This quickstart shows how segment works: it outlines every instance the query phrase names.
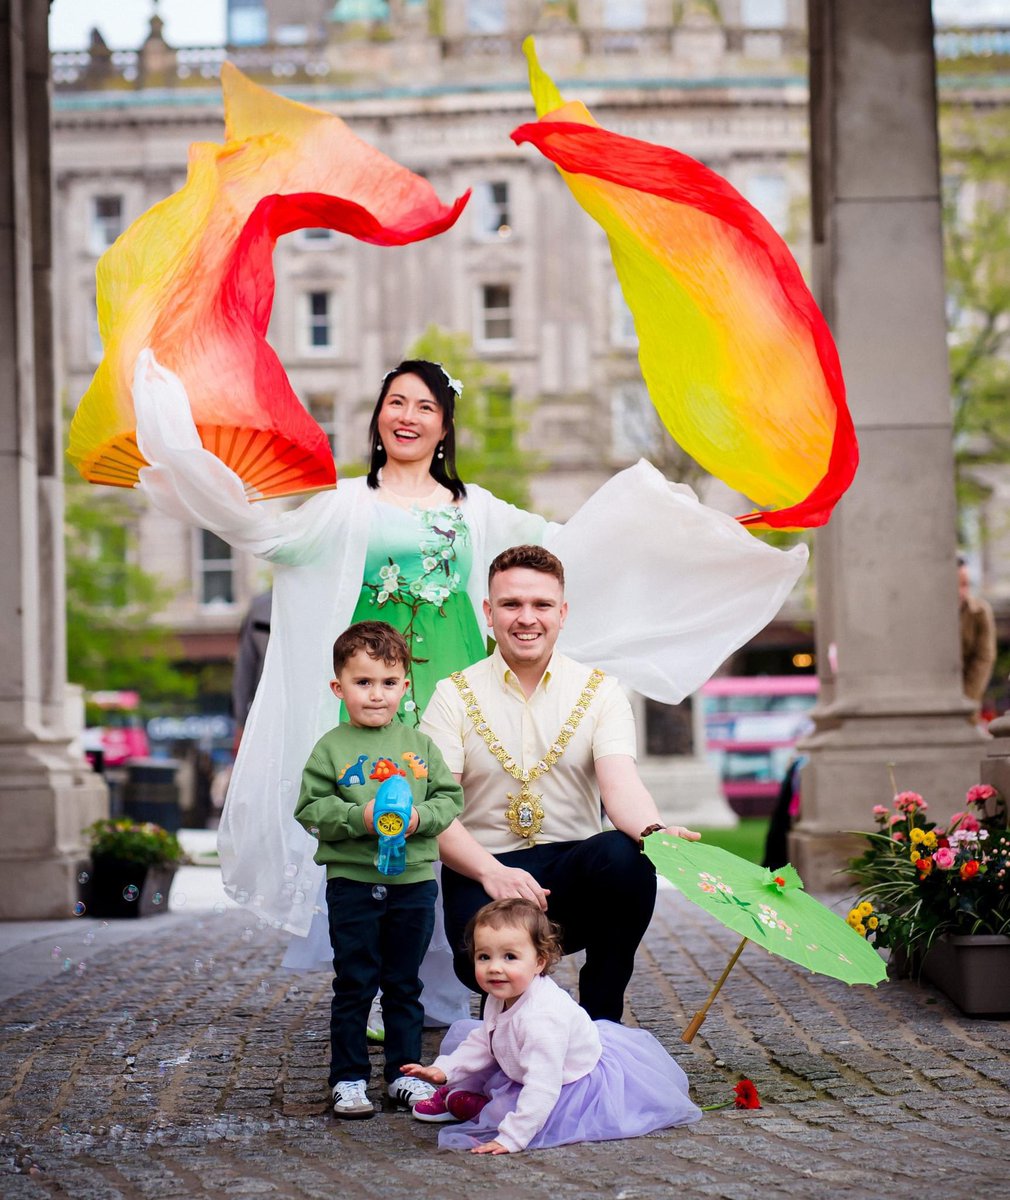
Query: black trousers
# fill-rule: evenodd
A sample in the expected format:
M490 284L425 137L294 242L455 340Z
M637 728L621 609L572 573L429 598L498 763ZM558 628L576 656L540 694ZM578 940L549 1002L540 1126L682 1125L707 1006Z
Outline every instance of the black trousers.
M635 953L653 914L657 881L652 863L641 851L638 842L617 831L605 831L583 841L545 844L496 856L503 865L523 868L549 891L547 915L562 927L565 954L585 948L586 960L579 977L580 1002L593 1019L622 1020L625 991L633 973ZM447 937L454 952L454 968L459 979L473 991L478 991L471 957L464 948L465 927L474 913L490 900L479 883L443 866L442 893Z
M377 885L340 878L327 880L326 897L335 975L330 1020L331 1058L328 1084L371 1077L365 1029L370 1005L381 985L385 1038L384 1079L389 1083L400 1075L402 1064L420 1061L424 1013L420 997L423 988L418 971L432 936L437 885L434 880L417 883Z

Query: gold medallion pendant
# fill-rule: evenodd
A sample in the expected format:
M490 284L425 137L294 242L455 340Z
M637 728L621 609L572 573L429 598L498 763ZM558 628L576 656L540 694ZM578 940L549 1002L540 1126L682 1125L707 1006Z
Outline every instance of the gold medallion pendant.
M459 693L472 726L486 744L489 751L511 777L522 785L518 794L505 793L509 804L504 813L510 832L530 846L534 845L545 818L542 795L534 793L529 785L549 772L560 759L593 701L597 690L605 677L602 671L594 669L590 674L569 717L542 759L528 770L523 770L505 748L486 720L463 672L454 672L450 676Z
M541 829L545 814L542 804L542 796L534 793L528 786L528 782L524 781L518 795L507 793L506 797L509 802L505 815L510 830L515 836L528 839L531 845Z

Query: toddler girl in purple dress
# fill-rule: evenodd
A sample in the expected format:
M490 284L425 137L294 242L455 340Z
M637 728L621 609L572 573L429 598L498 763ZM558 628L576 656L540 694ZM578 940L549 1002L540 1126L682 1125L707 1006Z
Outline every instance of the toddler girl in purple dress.
M401 1070L439 1086L433 1097L414 1106L414 1116L422 1121L460 1122L439 1132L439 1147L497 1154L578 1142L626 1138L698 1120L702 1113L689 1099L687 1080L681 1068L649 1032L603 1020L595 1021L548 976L562 953L558 928L536 905L520 899L491 902L476 913L467 931L478 983L487 995L483 1021L457 1021L448 1032L433 1065L405 1064Z

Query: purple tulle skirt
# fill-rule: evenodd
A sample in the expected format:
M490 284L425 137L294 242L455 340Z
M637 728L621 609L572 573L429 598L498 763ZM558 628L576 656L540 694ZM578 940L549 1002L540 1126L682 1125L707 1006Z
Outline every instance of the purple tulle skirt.
M588 1075L563 1086L558 1101L543 1128L532 1138L527 1149L634 1137L665 1128L692 1123L701 1118L701 1112L688 1097L688 1084L684 1071L649 1032L602 1020L595 1022L602 1042L602 1058ZM479 1091L491 1099L475 1119L439 1130L439 1148L466 1150L495 1138L500 1122L515 1108L521 1087L496 1066L486 1074L454 1082L453 1090ZM468 1020L453 1023L442 1042L441 1053L450 1053L478 1023Z

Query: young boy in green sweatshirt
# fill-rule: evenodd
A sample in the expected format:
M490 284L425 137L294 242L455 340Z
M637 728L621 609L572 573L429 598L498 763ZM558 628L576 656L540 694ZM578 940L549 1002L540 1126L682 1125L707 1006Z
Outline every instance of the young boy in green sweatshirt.
M384 622L368 621L352 625L334 642L332 692L343 701L349 720L326 733L316 745L304 769L295 817L320 842L314 860L327 868L326 900L335 973L330 1025L331 1051L329 1078L335 1116L357 1118L373 1117L375 1110L366 1093L370 1070L365 1030L370 1004L381 986L385 1037L385 1076L388 1098L407 1108L432 1094L432 1086L399 1073L401 1064L420 1061L423 1014L419 968L432 935L437 891L432 865L438 854L437 837L462 810L462 791L429 737L396 721L397 708L406 689L409 650L401 634ZM378 788L392 775L401 775L410 787L412 808L406 831L406 867L400 875L382 875L376 864L378 837L372 815Z

